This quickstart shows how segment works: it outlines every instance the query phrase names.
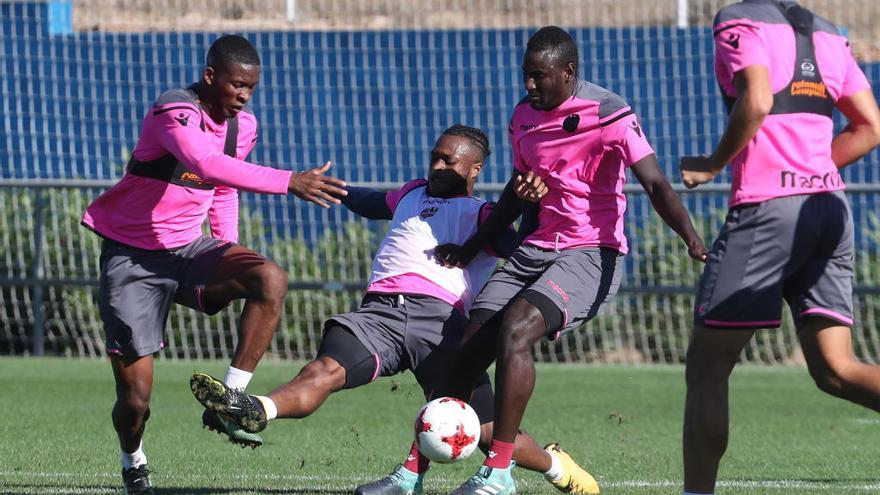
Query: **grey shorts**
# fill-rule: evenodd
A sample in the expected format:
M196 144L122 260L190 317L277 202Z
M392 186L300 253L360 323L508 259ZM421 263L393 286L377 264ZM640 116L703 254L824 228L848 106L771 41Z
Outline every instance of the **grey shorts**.
M449 373L450 368L454 362L455 353L468 322L466 317L451 305L434 297L411 295L387 294L367 294L360 308L353 312L333 316L327 323L335 322L349 329L376 358L376 368L373 377L394 375L408 369L412 371L427 397ZM488 375L484 373L479 383L489 383Z
M172 303L177 303L211 315L217 312L223 307L205 308L204 288L212 272L226 250L234 244L228 242L204 236L187 245L176 249L152 251L135 248L107 239L103 241L100 259L100 278L98 296L98 304L105 331L107 353L127 357L138 357L155 353L164 347L164 328Z
M798 328L805 316L815 315L829 318L849 326L853 323L852 289L854 254L853 222L849 204L842 191L777 198L760 203L733 208L711 250L701 279L694 312L694 324L714 328L739 328L750 329L779 327L781 320L783 299L787 302Z
M535 291L546 297L562 314L561 325L557 328L548 328L548 338L554 340L576 328L582 323L595 317L603 303L615 295L619 289L623 267L623 256L614 249L591 247L570 249L559 252L545 250L524 243L514 253L492 276L477 297L470 311L485 310L496 312L503 310L525 291Z

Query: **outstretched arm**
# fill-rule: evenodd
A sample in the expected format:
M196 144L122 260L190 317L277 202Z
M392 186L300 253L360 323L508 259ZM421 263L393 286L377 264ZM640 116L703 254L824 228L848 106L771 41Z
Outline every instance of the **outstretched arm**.
M705 261L707 257L707 250L702 240L695 230L689 216L680 199L659 167L655 153L646 156L631 166L632 171L644 188L650 199L654 208L666 224L670 227L683 239L687 246L689 257L699 261Z
M378 220L379 219L390 220L393 214L386 200L388 194L370 188L349 186L344 187L347 193L341 200L343 205L351 211L360 216L370 219Z

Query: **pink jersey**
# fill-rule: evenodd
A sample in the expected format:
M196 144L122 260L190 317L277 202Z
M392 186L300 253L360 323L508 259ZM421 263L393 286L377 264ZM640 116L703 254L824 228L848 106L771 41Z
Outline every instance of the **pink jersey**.
M536 110L524 100L515 108L509 129L514 158L514 168L521 172L532 171L546 183L550 192L540 201L538 228L523 241L541 248L561 250L588 246L607 247L626 253L628 248L623 229L626 200L622 190L626 180L625 169L653 152L635 114L620 96L586 81L580 81L573 96L551 111Z
M177 248L190 243L202 235L201 227L207 217L213 237L234 242L238 241L238 189L257 192L285 194L292 172L256 165L243 161L256 143L257 123L253 114L244 110L237 115L238 134L233 157L223 154L228 125L215 123L202 109L192 88L164 92L150 109L144 119L140 138L132 154L132 163L139 162L141 167L158 167L157 163L170 161L178 165L173 178L155 178L133 173L131 167L120 181L97 198L84 213L82 223L99 234L130 246L150 250Z
M864 74L856 64L847 41L830 22L819 17L814 18L812 33L812 52L809 59L798 56L795 31L780 9L770 0L751 0L728 6L719 11L714 24L716 54L715 71L722 90L728 97L735 98L734 74L749 66L762 65L768 68L774 99L774 108L750 143L733 161L733 181L729 206L760 202L777 197L840 190L845 186L831 157L831 144L833 137L833 122L829 117L830 107L843 98L870 87ZM828 106L828 112L812 111L809 104L779 111L779 102L793 95L812 98L816 109ZM811 81L800 81L807 76Z

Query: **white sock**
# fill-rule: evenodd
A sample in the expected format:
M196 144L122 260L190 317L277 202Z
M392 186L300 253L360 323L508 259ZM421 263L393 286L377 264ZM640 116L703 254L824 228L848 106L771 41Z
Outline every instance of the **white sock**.
M259 400L263 406L268 420L273 419L277 417L277 409L276 405L272 399L266 396L254 396Z
M143 441L141 441L136 451L132 453L127 453L120 447L121 461L123 469L127 469L140 466L147 464L147 458L143 450Z
M683 494L684 495L714 495L714 492L706 493L700 493L684 491Z
M235 389L244 390L249 383L254 373L249 372L230 366L224 379L224 383L227 387Z
M554 452L548 452L551 458L551 465L548 471L545 472L545 478L551 481L560 481L562 478L564 473L562 465L557 456L552 453Z

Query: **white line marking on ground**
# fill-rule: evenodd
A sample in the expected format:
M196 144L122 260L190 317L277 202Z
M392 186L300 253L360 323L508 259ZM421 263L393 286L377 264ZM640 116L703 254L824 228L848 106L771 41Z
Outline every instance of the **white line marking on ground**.
M851 481L814 481L793 479L791 480L722 480L716 485L720 488L749 488L767 490L785 489L814 490L826 490L830 489L880 493L880 482L870 483ZM227 476L239 482L251 480L268 480L315 483L356 483L369 481L367 476L346 476L239 473ZM0 477L25 479L30 478L38 479L49 478L117 479L119 475L115 473L39 472L12 471L0 471ZM682 482L677 480L600 480L600 486L608 488L643 488L647 490L659 488L673 488L682 486ZM39 489L48 493L63 493L67 494L92 493L97 489L102 493L115 493L114 489L101 489L97 487L83 488L68 488L44 486ZM216 484L217 478L215 474L187 473L186 480L209 480ZM453 484L464 481L441 476L431 476L430 482L440 484ZM542 480L519 480L523 486L535 486L543 484Z

